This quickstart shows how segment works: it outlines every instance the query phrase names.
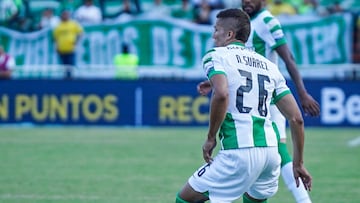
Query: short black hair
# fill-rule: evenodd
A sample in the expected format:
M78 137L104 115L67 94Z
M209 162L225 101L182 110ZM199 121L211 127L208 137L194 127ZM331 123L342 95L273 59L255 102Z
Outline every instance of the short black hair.
M216 16L219 19L229 20L230 22L223 25L224 27L235 32L235 38L244 42L246 42L250 34L251 25L250 24L250 19L247 13L246 13L240 9L234 8L230 8L232 9L226 9L219 12Z
M122 53L126 53L125 54L129 53L129 48L128 44L124 43L123 42L121 46L122 50Z

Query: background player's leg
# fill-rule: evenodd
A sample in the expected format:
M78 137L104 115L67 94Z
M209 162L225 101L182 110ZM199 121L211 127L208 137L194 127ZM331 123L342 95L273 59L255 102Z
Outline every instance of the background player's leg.
M292 162L288 162L288 163L281 167L281 175L283 179L285 184L292 194L295 199L297 203L311 203L310 197L303 184L301 180L300 183L301 183L299 187L296 187L296 183L293 174L293 166Z
M296 187L296 183L293 174L293 168L292 159L288 151L286 144L286 120L285 118L276 107L275 105L271 105L270 109L271 113L271 120L276 123L280 136L280 138L278 146L278 150L281 157L281 175L283 179L286 186L292 194L295 199L297 203L311 203L311 200L309 195L301 181L300 187Z

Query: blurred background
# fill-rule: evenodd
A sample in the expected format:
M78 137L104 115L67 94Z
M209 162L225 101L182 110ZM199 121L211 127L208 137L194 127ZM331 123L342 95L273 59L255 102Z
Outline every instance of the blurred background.
M0 0L0 50L9 57L9 71L2 73L0 83L1 94L0 101L0 121L4 124L27 123L45 125L52 124L81 125L186 126L207 125L209 98L197 95L196 84L205 78L201 65L201 56L214 45L211 36L216 13L221 9L233 7L241 8L241 1L237 0ZM310 126L360 126L359 98L360 78L360 2L353 0L338 1L334 0L268 0L267 8L280 20L288 42L306 86L311 95L321 104L322 116L315 118L306 117L306 124ZM283 64L280 60L280 68L286 78L290 78ZM296 92L290 79L289 86Z
M201 57L213 46L212 33L215 16L220 9L242 6L239 0L0 0L0 202L48 203L53 202L79 203L146 202L171 203L184 182L203 161L201 147L207 132L210 95L200 97L195 86L206 78L201 67ZM268 0L267 7L280 21L289 46L293 54L307 90L320 103L321 113L319 117L304 116L306 133L305 162L314 177L314 187L310 194L315 203L340 202L359 203L360 100L360 0ZM295 202L281 180L279 191L271 201L282 203ZM297 98L296 90L282 61L280 61L280 69L288 80L288 84Z

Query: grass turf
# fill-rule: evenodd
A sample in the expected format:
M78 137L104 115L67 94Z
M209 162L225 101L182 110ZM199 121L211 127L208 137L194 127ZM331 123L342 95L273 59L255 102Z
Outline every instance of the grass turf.
M0 127L0 202L9 202L43 203L54 202L75 203L79 202L124 203L141 203L145 202L164 203L174 202L175 195L189 177L203 162L201 152L201 148L206 132L206 128L113 128L93 127L17 128ZM359 158L360 146L351 147L347 145L348 141L360 136L360 129L334 128L308 128L306 131L305 164L314 177L313 190L310 194L314 203L342 202L353 203L360 201L360 163ZM268 202L286 203L295 202L280 179L279 192Z

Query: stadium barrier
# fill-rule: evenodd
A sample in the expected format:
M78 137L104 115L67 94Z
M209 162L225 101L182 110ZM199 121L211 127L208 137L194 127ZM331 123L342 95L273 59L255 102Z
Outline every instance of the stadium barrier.
M301 74L304 78L311 79L330 79L343 80L360 80L360 64L313 64L309 65L301 65L298 67ZM185 69L181 67L159 66L139 66L137 70L140 79L196 79L204 79L204 74L200 64L196 67ZM66 73L64 67L60 65L25 65L15 67L12 76L15 79L62 79ZM88 66L72 67L72 77L75 79L115 79L115 67L111 65L90 65ZM286 78L289 78L289 74L284 66L280 66L280 70Z
M70 80L0 80L0 124L64 125L82 125L127 126L208 126L209 96L199 96L195 88L200 79L141 79L136 81L114 80L92 80L88 79ZM337 127L341 126L360 127L360 82L353 80L305 79L305 83L309 92L321 104L321 116L315 118L304 116L306 126L312 126ZM289 81L290 88L294 90L293 84Z

